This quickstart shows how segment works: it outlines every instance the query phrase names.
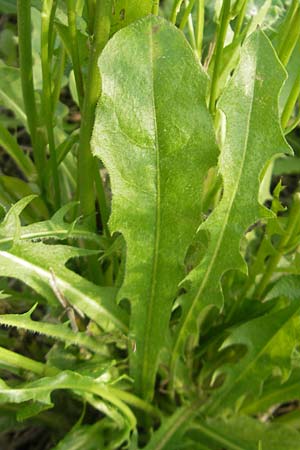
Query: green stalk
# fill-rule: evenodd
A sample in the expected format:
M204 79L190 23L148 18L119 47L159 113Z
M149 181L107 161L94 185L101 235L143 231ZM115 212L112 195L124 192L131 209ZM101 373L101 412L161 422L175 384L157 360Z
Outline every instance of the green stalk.
M60 207L60 189L55 145L53 119L53 104L51 84L51 71L50 67L51 61L51 50L49 45L51 41L50 36L51 20L54 20L54 13L53 11L56 7L56 3L51 0L44 0L42 13L41 32L41 59L43 82L43 109L45 116L45 123L47 134L49 147L51 174L53 178L55 205L56 210Z
M285 40L282 45L281 49L278 54L279 58L284 66L288 66L287 65L295 47L297 42L300 35L300 8L298 8L293 17Z
M77 37L76 20L76 6L77 0L68 0L67 6L68 8L68 24L70 36L71 46L71 56L73 67L75 79L76 86L79 102L80 108L82 108L84 95L84 90L83 79L80 65L79 50Z
M179 29L183 30L185 27L188 21L190 15L194 6L195 2L195 0L190 0L187 7L186 8L183 16L179 26Z
M159 0L153 0L153 5L152 12L154 15L158 15L159 13Z
M55 67L53 72L54 86L52 94L52 99L53 111L55 111L56 106L59 100L59 95L60 97L62 79L64 74L66 55L65 49L63 43L60 48Z
M240 12L238 16L234 32L234 38L236 38L239 36L244 20L247 8L247 6L248 0L244 0L244 2Z
M280 31L281 31L280 36L279 35L280 39L277 50L278 55L282 51L282 47L289 33L291 23L296 12L298 8L299 2L298 0L292 0L292 1L289 8L283 25Z
M300 71L294 83L291 91L283 111L281 121L282 127L284 130L287 126L289 120L292 115L295 105L300 94Z
M16 140L0 122L0 144L6 151L15 162L19 168L23 173L28 180L33 181L36 176L36 169L30 158L24 153L22 149L18 144Z
M88 16L89 23L88 24L89 34L92 35L94 31L94 27L95 11L95 0L87 0Z
M4 364L8 366L29 371L41 376L52 376L58 374L59 370L53 367L48 366L45 364L32 360L31 358L25 357L19 354L1 347L0 348L0 363Z
M196 31L196 45L197 53L201 61L202 52L203 38L204 29L205 9L205 0L198 0L197 18Z
M19 48L20 70L22 89L25 110L26 112L28 128L30 133L33 151L34 160L37 168L41 189L43 190L43 176L46 159L43 150L39 145L37 130L38 129L37 114L35 99L33 80L33 72L31 36L31 0L17 0L17 7L18 30L19 42Z
M94 172L93 168L95 163L91 152L90 141L94 123L95 111L101 88L101 82L97 63L100 55L109 38L110 28L110 22L112 6L112 0L97 0L96 4L95 19L95 30L92 44L90 52L85 98L83 103L82 118L82 122L80 130L80 138L78 154L78 177L79 195L81 210L84 216L90 216L91 225L95 228L95 213L94 180L92 175Z
M111 238L110 234L107 223L108 223L109 215L109 211L108 211L106 199L102 181L99 170L98 164L96 163L95 162L94 169L95 186L100 212L101 218L104 234L107 238Z
M181 7L183 0L174 0L174 2L172 10L170 19L171 23L175 24L176 23L176 19Z
M188 16L188 31L190 39L190 42L192 47L195 52L196 55L198 56L196 45L196 39L194 27L192 15L190 13ZM189 5L188 0L185 0L185 4L187 8Z
M300 123L300 108L298 112L298 113L293 122L289 127L288 126L284 132L285 134L286 135L293 131Z
M131 393L120 389L115 388L110 386L109 389L111 393L117 397L122 401L127 404L148 414L153 417L160 419L161 417L160 411L150 404Z
M224 0L222 6L220 17L220 21L218 29L217 36L215 52L215 59L212 78L211 87L211 92L210 97L209 108L211 113L215 113L215 104L217 99L218 85L219 74L220 70L223 50L224 45L227 31L230 19L230 0Z
M300 216L300 193L296 193L293 199L293 203L291 208L286 231L284 235L281 239L277 249L276 253L271 256L269 260L265 271L260 281L255 290L254 294L254 298L260 299L263 298L266 289L276 269L281 258L284 254L287 246L297 230L299 226Z

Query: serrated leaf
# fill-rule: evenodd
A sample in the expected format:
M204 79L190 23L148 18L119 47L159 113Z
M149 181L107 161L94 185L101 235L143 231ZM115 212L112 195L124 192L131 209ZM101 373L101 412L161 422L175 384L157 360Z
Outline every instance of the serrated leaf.
M30 239L34 240L37 239L41 240L52 239L62 240L67 239L81 239L93 242L99 245L100 248L107 247L108 243L105 238L92 232L84 224L80 225L76 219L74 222L69 223L65 221L66 214L77 205L77 202L72 202L65 205L61 208L48 220L34 223L21 228L20 239Z
M61 302L61 296L76 309L85 314L101 326L104 319L108 319L124 332L127 328L127 316L115 303L116 289L108 287L99 287L66 268L65 264L69 259L94 253L95 251L64 245L49 245L39 242L32 242L21 239L21 228L19 216L27 205L31 202L34 196L29 196L24 198L11 207L0 226L0 276L13 277L21 280L49 301L53 306ZM31 230L31 238L34 238L33 230L36 234L46 228L49 238L49 229L53 229L54 236L58 233L57 226L64 229L66 239L74 228L74 224L66 225L63 219L66 213L70 209L70 205L66 205L55 214L51 221L45 221L45 227L39 223L27 227ZM86 234L90 232L85 229Z
M0 325L11 327L16 327L20 329L24 329L31 332L45 335L64 342L69 345L75 345L82 346L96 353L102 352L98 342L83 332L73 332L67 324L57 324L35 321L31 319L31 316L33 309L23 314L4 314L0 315Z
M188 278L191 284L188 293L182 301L182 317L176 333L171 365L174 370L178 358L189 335L197 333L197 321L201 312L213 305L221 309L223 305L223 298L220 283L225 272L232 269L246 271L246 265L240 253L240 241L248 227L267 213L258 202L259 188L259 177L267 163L278 153L290 153L291 151L284 138L279 124L278 103L278 96L285 77L285 73L268 39L262 31L258 30L247 40L242 52L240 64L224 92L218 106L226 118L226 136L219 162L219 169L223 179L223 196L218 205L200 228L209 233L209 241L207 253L199 265L189 274Z
M21 228L20 220L20 216L24 209L31 203L33 199L37 197L36 195L31 195L23 198L12 206L7 213L4 218L0 226L0 249L6 249L10 247L14 240L18 240L20 236Z
M244 345L247 349L246 355L234 365L229 364L222 367L219 372L226 376L222 386L214 392L206 409L206 414L221 414L223 410L238 410L244 402L258 397L261 393L264 381L275 374L285 381L289 377L291 370L292 354L300 338L300 319L299 315L300 307L296 300L288 307L253 320L236 328L223 344L221 350L233 345Z
M129 298L132 308L131 337L136 343L136 351L131 353L131 372L135 381L136 391L146 398L152 397L159 355L165 340L173 301L177 291L177 285L184 274L183 267L185 253L200 222L201 212L201 187L208 168L215 163L216 149L212 124L205 102L207 79L182 33L161 18L151 16L140 20L116 34L106 47L100 59L100 68L103 85L103 94L98 107L92 143L94 154L101 158L110 174L113 194L110 228L123 234L127 247L125 280L118 298Z
M265 412L269 410L269 408L285 403L288 403L298 399L300 395L300 372L299 368L293 370L292 374L286 382L282 383L279 377L272 379L265 384L262 395L250 402L249 402L242 406L241 411L243 414L247 414L251 415Z
M65 267L65 263L71 258L87 255L91 253L91 251L63 245L47 245L43 243L34 243L26 241L19 241L8 251L0 251L0 276L14 277L24 282L49 301L53 305L59 304L59 295L62 295L70 305L82 312L101 326L103 323L104 318L108 319L120 329L126 332L126 314L116 305L114 300L116 292L114 288L97 286Z
M2 380L0 380L0 403L22 403L30 400L47 405L52 406L51 395L53 391L64 389L72 390L76 392L93 394L100 397L104 400L113 405L122 413L125 420L133 429L136 423L135 417L129 408L117 396L117 390L102 382L99 382L87 376L82 376L77 373L69 371L64 371L55 376L42 378L36 381L30 382L16 388L12 388Z
M217 449L226 448L226 450L256 450L260 449L265 450L293 450L300 449L300 435L298 431L288 427L273 423L268 424L259 422L259 420L244 416L239 417L237 416L227 420L217 419L209 419L195 422L187 434L188 437L196 442L205 442L208 449Z

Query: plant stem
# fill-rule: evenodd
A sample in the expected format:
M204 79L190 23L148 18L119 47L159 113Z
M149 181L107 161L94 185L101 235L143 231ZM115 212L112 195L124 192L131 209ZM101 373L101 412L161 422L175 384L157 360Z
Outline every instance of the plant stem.
M197 18L196 31L196 45L197 53L201 61L202 52L203 38L204 29L205 9L205 0L198 0Z
M282 27L283 31L281 30L280 36L280 40L278 46L277 51L278 55L281 51L282 47L289 33L290 28L293 17L298 8L298 0L292 0L292 1L289 7L284 23Z
M286 38L282 44L281 49L278 54L279 58L284 66L288 66L287 65L299 38L300 34L300 8L298 8L294 15L293 15L289 29Z
M89 23L88 24L89 34L92 35L94 31L94 27L95 11L95 0L87 0L88 16Z
M160 411L150 404L131 393L123 390L112 387L109 387L110 392L112 393L122 401L125 403L145 412L146 413L152 416L152 417L161 418Z
M78 176L79 196L82 213L86 216L90 216L91 225L95 228L95 216L94 218L95 208L94 187L93 170L94 162L90 146L90 142L94 121L96 105L100 94L100 77L97 62L102 51L109 38L110 26L110 21L112 5L111 0L97 0L96 4L95 19L95 29L92 46L91 45L88 71L88 75L82 113L82 122L80 132L80 138L78 154Z
M37 130L38 129L37 114L35 99L33 79L33 72L31 36L31 0L17 0L17 7L18 30L19 44L19 48L20 70L22 89L25 110L26 112L28 128L30 133L33 151L34 161L36 165L39 178L39 183L42 191L43 190L44 180L43 174L46 161L45 155L40 146L39 146Z
M194 27L192 15L190 13L188 16L188 31L190 39L190 42L192 47L195 52L196 55L198 56L196 45L196 40ZM185 0L185 4L186 8L190 6L189 5L188 0Z
M33 181L36 177L36 168L30 158L24 153L22 149L18 144L16 140L4 126L0 122L0 144L6 151L15 162L19 168L23 173L28 180Z
M285 131L285 135L286 135L293 131L300 123L300 108L298 112L298 113L293 122Z
M94 167L94 171L95 185L98 201L104 235L109 238L111 237L110 234L107 223L108 223L109 216L109 212L107 206L106 198L105 193L103 187L103 183L100 175L99 168L97 163L95 163Z
M79 102L80 108L82 108L83 101L84 95L84 90L83 79L80 65L79 50L77 37L76 20L76 6L77 0L68 0L67 6L68 8L68 24L70 36L71 46L71 55L74 73L76 86Z
M54 86L52 94L52 99L53 111L55 111L56 106L59 100L60 93L61 91L61 84L64 73L65 65L66 54L65 49L63 43L60 48L58 56L56 65L54 69L53 77L54 81Z
M285 252L286 247L293 236L299 225L300 217L300 193L296 193L294 196L293 201L291 208L286 231L284 235L281 239L277 249L276 253L271 256L269 260L265 271L260 281L255 290L254 294L254 298L261 299L264 295L266 288L270 281L272 276L275 271L278 264L281 258Z
M234 38L236 38L239 36L244 20L247 8L247 6L248 0L244 0L244 2L240 12L238 16L234 32Z
M56 1L54 4L52 0L44 0L42 13L41 30L41 59L43 82L43 109L45 117L45 124L47 133L49 148L51 173L53 180L55 204L57 210L60 206L60 191L58 171L53 126L53 105L51 87L51 81L50 66L51 62L49 45L50 41L49 36L50 24L54 17L53 9L56 9Z
M215 51L215 59L212 78L210 99L209 106L210 112L213 113L215 112L215 105L217 97L218 87L218 81L221 64L223 49L227 31L230 19L230 0L224 0L222 6L220 17L220 21L218 29L217 36Z
M171 23L175 24L176 23L176 19L181 7L183 0L174 0L174 2L172 10L170 19Z
M179 27L182 31L184 29L187 23L189 17L194 6L195 2L195 0L190 0L185 10L184 14L180 23Z
M54 367L47 366L46 364L32 360L31 358L25 357L19 354L1 347L0 348L0 362L8 366L12 367L26 370L42 376L52 376L57 374L60 371Z
M159 0L153 0L153 5L152 12L154 15L158 15L159 13Z
M296 103L300 93L300 71L294 83L291 91L283 111L281 120L282 128L285 129L292 114Z

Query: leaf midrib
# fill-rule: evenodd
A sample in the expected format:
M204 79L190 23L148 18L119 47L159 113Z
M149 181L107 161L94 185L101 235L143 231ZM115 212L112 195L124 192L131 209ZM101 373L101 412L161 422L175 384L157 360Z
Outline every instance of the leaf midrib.
M243 151L243 156L241 166L238 177L238 181L234 190L234 194L232 196L230 200L229 207L226 213L224 222L220 232L216 247L205 275L188 312L183 324L180 329L179 333L178 338L174 347L172 360L174 365L174 359L184 337L185 324L190 322L195 307L206 286L206 285L211 273L220 248L222 243L223 237L228 223L228 219L230 215L232 208L238 189L244 169L245 162L247 153L251 118L253 109L254 99L254 95L256 82L256 78L254 76L254 82L252 88L252 94L248 116L245 143ZM257 54L256 56L256 65L257 63ZM256 66L255 68L255 74L256 72Z
M87 303L99 313L100 310L105 312L105 315L109 317L111 321L117 325L122 331L126 331L127 329L126 325L97 302L92 298L84 294L84 293L77 289L70 283L66 281L61 278L55 272L55 279L59 287L63 287L68 289L76 295L77 297L84 298ZM44 269L28 261L10 253L5 251L0 251L0 256L1 256L9 260L29 269L31 271L39 275L43 278L49 279L49 287L51 287L51 272ZM78 275L68 269L61 267L60 272L65 271L66 273L70 272L73 276L77 277ZM88 283L88 280L83 279L84 281ZM93 320L97 322L94 318ZM55 293L52 294L55 296Z
M147 315L145 336L144 345L144 356L142 360L142 385L147 378L147 374L151 372L148 367L149 366L147 357L148 353L149 343L154 310L155 297L157 282L157 277L156 277L158 265L158 259L160 239L161 217L161 202L160 194L161 196L160 183L160 159L158 139L158 131L156 113L154 78L153 44L153 36L152 23L150 23L149 43L150 55L150 61L152 84L152 97L151 95L154 124L155 139L156 161L156 207L154 248L152 261L151 286L150 300L147 306ZM142 391L147 397L147 386L142 387Z

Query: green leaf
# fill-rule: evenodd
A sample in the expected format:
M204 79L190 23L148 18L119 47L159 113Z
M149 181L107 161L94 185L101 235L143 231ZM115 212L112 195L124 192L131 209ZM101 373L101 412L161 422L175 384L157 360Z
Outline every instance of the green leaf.
M0 202L4 205L2 206L10 207L12 203L14 203L23 198L29 196L34 195L36 196L38 189L36 185L26 183L23 180L16 177L6 176L0 176ZM41 220L41 218L48 217L48 211L47 207L45 203L41 197L36 197L30 204L23 214L23 218L30 223L35 220Z
M24 106L21 86L20 73L19 69L12 67L6 65L0 61L0 104L14 112L14 113L21 123L25 125L27 124L27 120L26 115L24 110Z
M187 434L188 437L196 442L205 442L207 446L210 450L218 450L225 448L228 450L257 450L260 448L263 450L294 450L300 448L300 436L299 432L291 428L272 423L270 424L262 423L255 419L244 416L231 418L227 420L217 419L209 419L195 422ZM258 446L261 442L261 447Z
M182 436L188 427L190 422L196 414L199 404L197 401L191 404L177 408L177 411L173 415L169 417L164 420L161 426L153 435L145 450L175 450L179 448L179 443L181 440Z
M272 288L268 293L267 298L270 299L276 297L280 297L282 296L295 301L299 300L300 294L300 276L296 275L288 275L282 277L278 280L276 282Z
M183 264L186 251L200 222L201 216L201 187L208 168L215 163L216 149L212 124L205 102L207 79L182 33L163 19L152 16L140 20L116 34L108 44L100 59L100 68L103 85L103 93L98 107L92 143L94 154L101 158L110 175L113 194L110 228L123 234L127 247L125 279L118 298L129 298L132 308L130 335L135 342L136 351L131 353L131 370L137 393L148 399L152 397L159 354L164 345L172 306L177 290L177 286L184 274Z
M0 0L0 12L6 14L15 14L16 12L16 0Z
M97 381L87 376L82 376L77 373L69 371L64 371L55 376L42 378L36 381L30 382L16 388L12 388L2 380L0 380L0 403L22 403L30 400L47 405L52 406L51 397L51 393L55 390L68 389L76 392L93 394L100 397L107 402L115 406L122 414L126 423L133 429L136 425L136 421L134 416L130 409L117 396L118 391L103 382Z
M65 263L71 258L87 255L91 253L91 251L63 245L47 245L43 243L34 243L26 241L19 241L8 251L0 251L0 276L14 277L24 282L49 301L53 305L58 305L60 296L66 299L66 301L76 309L85 314L101 326L103 326L104 319L108 319L123 331L126 331L126 316L121 309L115 303L115 289L107 287L99 287L73 272L65 267Z
M281 152L291 153L291 151L284 138L279 124L278 103L278 96L285 77L285 73L268 39L262 31L258 30L247 40L242 52L240 64L220 99L218 107L226 117L226 135L219 161L219 169L223 179L223 193L221 201L200 228L209 234L209 242L206 255L199 265L187 276L190 283L189 293L182 299L182 317L176 333L171 363L173 371L188 335L197 334L199 315L213 305L221 309L223 305L223 298L220 283L225 272L234 269L246 272L246 265L240 253L240 241L248 227L263 216L271 216L258 202L259 188L259 177L268 162L277 154ZM260 123L264 117L264 124Z
M10 156L16 163L27 179L32 180L36 177L36 173L34 165L28 156L23 151L19 146L17 142L13 136L8 132L4 126L0 122L0 144L6 151Z
M101 326L104 324L104 319L111 320L121 331L126 331L127 316L114 302L116 292L114 288L97 286L65 267L65 263L71 258L88 255L96 252L64 245L47 245L41 242L33 242L21 240L21 229L19 221L19 215L32 199L32 195L21 200L10 209L0 226L0 276L13 277L20 279L49 301L51 305L56 305L63 301L70 304L82 314L82 310L90 318ZM67 205L58 212L53 224L62 220L70 205Z
M65 205L54 214L50 220L38 222L22 227L20 234L20 239L29 239L33 240L38 239L42 240L53 239L61 240L68 239L81 239L96 243L101 248L106 248L108 245L107 239L92 232L83 224L79 224L77 220L73 222L69 223L65 221L66 214L77 205L77 202L72 202Z
M153 0L113 0L112 12L111 29L111 34L113 34L120 29L127 26L131 23L140 18L146 16L151 13L153 4Z
M278 405L291 402L299 398L300 394L300 369L296 367L293 371L291 375L287 381L283 383L279 377L271 379L270 381L265 383L263 391L260 397L258 397L246 403L242 406L241 411L243 414L247 414L251 415L265 412L275 405Z
M6 326L24 329L31 332L45 335L64 342L69 345L75 345L84 347L96 353L101 353L101 347L97 341L84 332L73 332L67 324L57 324L35 321L30 318L37 305L33 305L35 306L29 311L23 314L8 314L0 315L0 324Z
M52 450L80 450L84 449L89 450L97 450L104 449L104 441L102 420L92 425L84 425L71 430Z
M260 395L265 380L275 374L279 376L284 380L288 379L291 371L292 354L300 339L299 326L299 305L296 300L288 307L250 321L236 328L223 344L221 350L225 349L233 345L244 345L247 349L246 355L234 365L228 364L224 366L215 374L215 379L221 372L225 379L223 385L212 394L209 406L205 409L208 415L218 414L225 410L238 410L246 400L251 401Z

